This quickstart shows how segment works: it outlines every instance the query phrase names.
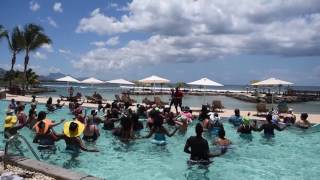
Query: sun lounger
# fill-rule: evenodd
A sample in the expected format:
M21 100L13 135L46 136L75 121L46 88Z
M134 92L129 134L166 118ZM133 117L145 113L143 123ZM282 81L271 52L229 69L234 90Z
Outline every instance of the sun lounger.
M146 97L142 100L142 104L143 103L150 106L154 104L154 102L150 100Z
M266 104L264 103L258 103L256 107L257 111L257 115L260 116L265 115L270 111L266 108Z
M219 100L213 100L212 103L212 111L215 112L223 112L224 106L223 106L221 101Z
M162 108L166 105L168 105L168 102L163 102L160 97L154 97L154 105L155 103L158 107L162 107Z

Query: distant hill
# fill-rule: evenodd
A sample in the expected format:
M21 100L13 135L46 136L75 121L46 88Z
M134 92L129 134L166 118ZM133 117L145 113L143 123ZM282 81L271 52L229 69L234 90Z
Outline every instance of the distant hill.
M0 79L3 79L6 72L6 70L1 68L0 69Z
M50 81L63 77L67 75L64 74L59 72L57 73L50 73L50 74L46 76L41 75L40 77L39 75L39 80L42 81Z

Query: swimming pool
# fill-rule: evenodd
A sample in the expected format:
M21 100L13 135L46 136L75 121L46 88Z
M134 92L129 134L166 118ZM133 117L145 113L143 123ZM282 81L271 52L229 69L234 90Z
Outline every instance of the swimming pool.
M233 141L233 148L222 157L215 158L213 163L209 167L189 166L186 164L189 155L183 152L185 142L188 137L195 134L194 129L195 124L192 124L185 136L177 134L171 138L167 138L168 145L164 146L157 146L151 143L151 139L147 139L137 140L128 144L123 144L108 131L101 130L101 136L98 140L96 145L88 144L91 147L97 147L101 152L95 153L83 152L76 158L64 151L65 146L63 141L57 142L58 148L56 154L51 154L49 158L43 155L44 161L60 166L111 180L116 179L124 180L129 179L150 180L151 179L163 180L175 179L179 180L186 179L263 179L307 179L305 180L319 179L320 175L320 140L319 133L308 134L292 129L280 132L276 132L275 138L268 140L263 138L260 133L254 133L252 140L240 138L233 128L228 123L224 123L226 129L227 137ZM73 116L68 115L68 109L64 108L55 113L48 115L48 118L58 121L61 118L69 119ZM0 101L0 114L4 117L8 101ZM3 132L3 118L1 118L0 129L1 127L0 144L0 149L4 149ZM32 141L33 136L29 129L25 128L20 133ZM25 156L32 158L32 154L28 152L26 147L22 147ZM62 132L62 125L54 128L58 132ZM38 112L45 107L42 105L38 105ZM214 148L211 144L209 148ZM146 131L141 132L145 135ZM27 105L27 111L30 105Z

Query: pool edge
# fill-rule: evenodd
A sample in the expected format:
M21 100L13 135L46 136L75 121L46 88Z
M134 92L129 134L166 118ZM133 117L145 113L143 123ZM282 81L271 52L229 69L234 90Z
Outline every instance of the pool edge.
M67 180L104 180L81 172L77 172L57 166L40 161L21 156L7 156L6 159L7 163L20 167L27 170L32 171L38 172L56 179ZM4 152L0 150L0 157L2 161L4 157Z

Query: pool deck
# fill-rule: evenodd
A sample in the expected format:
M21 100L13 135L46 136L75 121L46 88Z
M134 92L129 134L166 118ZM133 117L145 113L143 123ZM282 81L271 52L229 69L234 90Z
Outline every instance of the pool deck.
M27 102L31 102L32 97L30 96L20 96L16 95L6 94L6 100L10 100L13 98L17 101ZM309 115L308 120L312 123L320 123L320 114L307 114ZM233 109L223 109L223 112L219 113L221 117L229 117L235 114ZM49 97L41 96L37 96L36 101L37 99L38 103L45 104L48 98ZM82 106L90 108L97 108L98 105L97 104L89 103L84 102ZM250 112L252 116L253 115L257 113L256 111L243 111L240 109L241 110L241 114L244 115L248 114ZM254 119L261 120L265 120L265 118L256 116L253 116ZM56 97L52 96L53 102L55 103L58 98L59 100L59 97ZM200 107L189 107L193 110L200 110ZM62 103L65 103L65 106L68 106L68 102L66 101L62 101ZM298 120L300 116L300 114L296 113L295 114ZM110 101L108 101L108 103L113 103ZM174 111L172 107L173 113Z

